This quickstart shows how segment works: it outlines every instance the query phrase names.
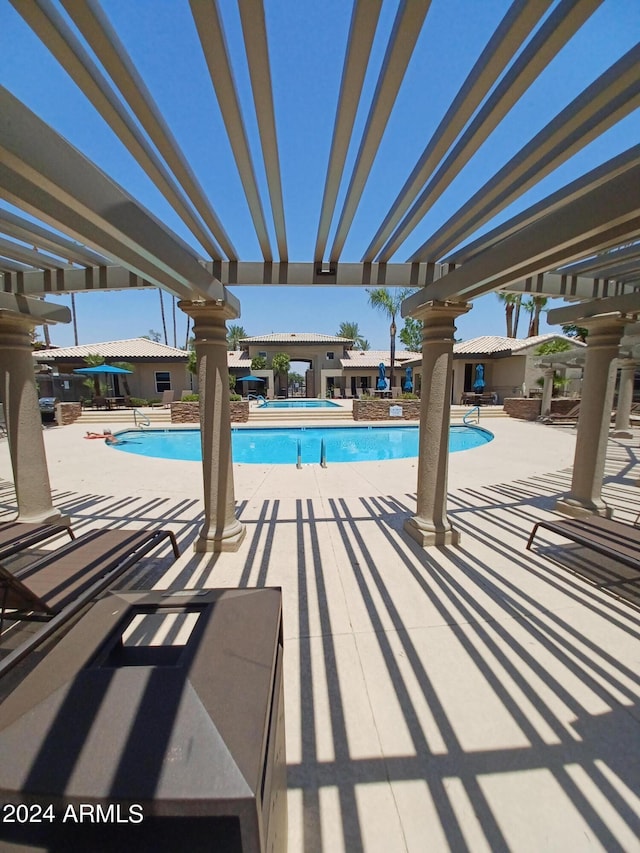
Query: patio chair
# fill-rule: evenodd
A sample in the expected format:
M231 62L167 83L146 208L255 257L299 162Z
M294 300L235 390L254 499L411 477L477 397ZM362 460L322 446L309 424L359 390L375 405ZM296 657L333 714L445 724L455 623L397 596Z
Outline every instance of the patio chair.
M169 539L176 559L180 554L174 532L165 529L147 530L114 529L89 531L68 544L13 574L0 564L0 634L5 619L43 621L47 623L7 655L0 665L0 677L4 675L80 611L91 603L114 581L165 540Z
M0 523L0 559L11 556L31 546L66 532L72 540L76 537L70 527L62 525L30 523L17 521Z
M89 531L68 544L13 574L0 565L0 593L2 597L2 619L7 609L13 609L12 618L46 618L60 613L67 605L80 599L90 600L113 580L131 567L166 538L170 539L175 557L180 556L174 533L168 530L137 530L115 529Z
M640 571L640 528L614 519L594 515L576 519L540 521L535 524L525 548L530 549L537 531L541 527L573 541L624 565ZM600 588L609 588L640 580L640 574L596 584Z
M172 402L174 402L175 395L175 391L171 390L166 390L162 392L162 400L161 400L163 408L168 408Z
M546 424L563 423L574 423L578 421L580 410L580 402L566 413L551 413L548 415L541 418L542 423Z

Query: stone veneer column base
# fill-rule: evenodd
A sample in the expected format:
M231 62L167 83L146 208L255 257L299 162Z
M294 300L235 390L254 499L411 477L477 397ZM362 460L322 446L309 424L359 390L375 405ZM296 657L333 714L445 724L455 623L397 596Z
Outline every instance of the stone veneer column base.
M613 510L603 502L599 505L591 503L584 503L575 498L566 497L568 498L556 500L555 510L565 515L575 518L584 518L590 516L596 515L608 518L612 518Z
M407 519L404 523L403 528L421 547L434 546L458 545L460 541L460 533L450 527L444 530L439 530L415 517Z
M209 538L205 535L201 534L194 544L194 552L199 553L210 553L233 552L238 550L246 535L246 528L238 522L239 529L229 535L218 538Z
M610 437L618 438L631 439L634 437L632 432L628 430L622 429L620 430L615 430L610 433Z

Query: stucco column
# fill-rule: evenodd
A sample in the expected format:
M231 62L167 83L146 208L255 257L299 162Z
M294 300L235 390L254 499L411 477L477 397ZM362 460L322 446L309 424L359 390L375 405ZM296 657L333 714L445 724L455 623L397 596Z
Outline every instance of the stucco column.
M629 438L633 438L633 433L631 429L630 416L633 399L634 377L638 361L624 359L618 363L620 368L619 377L617 406L613 437Z
M60 524L68 524L70 519L53 506L44 445L42 422L38 401L30 334L35 325L30 320L14 315L1 313L0 318L0 377L11 460L18 507L17 520L27 522L54 522Z
M423 321L421 403L416 515L405 522L404 530L422 546L458 544L460 534L452 528L447 515L446 506L448 475L449 436L455 319L470 310L471 306L465 303L434 302L424 306L414 315Z
M200 418L203 467L205 521L194 546L196 552L234 551L238 549L246 533L245 527L236 519L232 459L226 331L225 320L237 318L237 312L222 300L197 302L181 301L178 306L192 317L198 370L200 405Z
M574 517L596 514L611 517L612 511L602 499L601 494L615 385L618 351L624 328L629 321L615 314L581 320L579 324L589 329L586 351L571 490L569 494L556 503L556 510Z
M543 373L544 381L541 404L541 416L544 417L548 416L551 410L551 404L553 392L553 386L554 368L545 368Z

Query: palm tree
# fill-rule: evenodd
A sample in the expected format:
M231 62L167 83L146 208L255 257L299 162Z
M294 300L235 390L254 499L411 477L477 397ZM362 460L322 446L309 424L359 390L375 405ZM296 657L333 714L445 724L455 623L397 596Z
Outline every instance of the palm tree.
M290 357L285 353L277 353L273 355L271 366L278 384L278 393L281 393L283 384L287 389L288 382L285 378L284 384L281 377L286 377L288 373L290 365Z
M358 323L356 322L343 321L340 325L336 335L345 338L352 340L354 343L353 345L355 350L363 350L368 348L368 343L360 333Z
M166 322L164 306L162 290L158 288L160 303L161 312L162 324L164 335L164 339L165 345L168 345L168 339Z
M227 330L227 343L228 349L234 351L240 349L239 345L241 340L248 337L248 335L243 326L231 324Z
M98 354L90 353L83 359L87 366L88 367L93 367L103 365L105 361L104 357ZM99 379L99 374L94 374L93 377L86 379L84 384L85 384L89 387L93 386L95 396L101 396L101 389Z
M522 294L515 295L515 310L513 320L513 332L514 338L517 338L520 314L522 306Z
M515 307L515 302L516 298L514 294L502 292L497 292L498 299L503 303L505 311L506 327L506 336L509 338L514 338L513 318Z
M369 296L369 304L383 313L390 318L390 387L393 389L395 353L396 323L396 316L400 310L401 304L415 290L410 288L406 288L392 292L386 288L378 288L374 289L366 289Z
M77 317L76 310L75 297L75 293L71 291L71 308L73 328L74 338L74 343L77 347L79 342L78 340Z
M135 368L134 365L125 361L121 361L119 362L113 362L113 366L129 371L130 371L132 374ZM124 388L124 392L127 397L131 396L130 388L128 382L128 374L122 374L121 377L123 384Z
M530 319L527 337L537 336L539 333L539 324L540 316L548 300L548 297L538 296L534 296L530 299L523 303L523 307L530 313Z

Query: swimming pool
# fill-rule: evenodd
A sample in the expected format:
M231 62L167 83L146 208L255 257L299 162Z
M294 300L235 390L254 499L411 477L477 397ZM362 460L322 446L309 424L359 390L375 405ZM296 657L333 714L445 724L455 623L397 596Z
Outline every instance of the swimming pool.
M339 404L326 400L296 399L295 400L267 401L259 404L259 408L276 409L309 408L340 408Z
M321 446L324 441L327 463L391 460L414 457L418 455L418 426L400 426L396 427L309 427L287 428L232 428L233 462L245 464L296 464L299 441L303 464L320 463ZM200 429L154 429L141 431L127 431L116 434L121 443L111 446L117 451L165 459L195 461L201 461ZM450 428L449 451L454 452L476 448L493 440L493 433L479 427L454 425Z

